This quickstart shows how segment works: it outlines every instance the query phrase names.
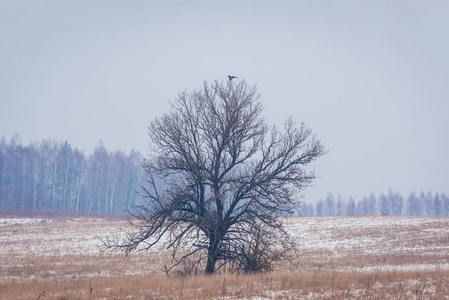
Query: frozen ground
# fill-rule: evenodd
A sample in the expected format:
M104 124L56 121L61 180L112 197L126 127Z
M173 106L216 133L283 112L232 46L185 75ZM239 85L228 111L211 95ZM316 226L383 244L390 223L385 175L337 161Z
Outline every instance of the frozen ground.
M449 268L449 218L405 217L385 217L376 216L372 217L353 217L291 218L285 219L284 225L299 243L299 249L306 261L320 261L318 265L324 262L330 262L341 268L375 268L396 269L418 268L422 269L433 268Z
M405 217L305 217L293 217L284 220L284 225L298 243L298 250L304 261L302 265L306 263L311 267L332 261L344 268L350 267L367 268L375 268L380 266L392 269L392 265L402 268L412 267L427 268L437 265L441 268L449 268L449 218ZM100 251L98 247L101 243L100 238L118 234L121 228L126 228L127 223L123 221L81 218L77 219L15 219L1 218L0 223L0 256L11 252L16 256L24 256L33 254L45 256L52 255L98 255ZM358 263L346 259L350 257L371 257L370 261L363 260Z
M292 272L294 277L286 280L291 284L297 284L296 276L312 276L313 283L330 281L325 276L332 276L340 271L339 280L343 280L341 276L356 276L368 280L362 288L344 285L340 292L350 291L355 297L360 289L360 296L366 295L369 291L390 289L392 294L417 293L421 295L438 295L442 293L432 289L446 287L447 279L437 274L446 274L449 269L449 218L405 217L300 217L283 219L284 225L298 243L298 263L280 270ZM121 281L138 276L161 276L164 264L170 264L170 257L168 253L155 250L149 253L145 252L130 255L125 260L123 254L109 253L101 254L99 247L102 238L119 234L121 228L126 228L126 221L87 218L65 219L41 219L37 218L19 219L1 218L0 223L0 295L11 295L17 291L17 284L39 290L43 284L66 282L75 285L79 283L89 286L94 279L98 286L101 280L117 280ZM251 283L250 287L259 286L264 296L247 298L251 299L269 299L273 298L286 299L296 292L287 284L283 289L267 287L263 284ZM409 278L398 282L394 277L401 271L417 271L423 274L435 273L437 280L424 276L416 282ZM332 299L332 288L312 288L311 295L300 294L302 299L312 299L319 295L325 299ZM371 285L371 277L372 272L391 274L390 281ZM111 287L105 287L102 293L108 293ZM22 295L5 299L23 299ZM301 286L297 292L306 292ZM406 284L410 290L403 291ZM2 282L7 283L4 287L2 292ZM49 287L47 291L58 289ZM227 299L239 299L232 296ZM12 292L5 292L9 287Z
M59 255L98 254L99 250L98 246L100 241L98 237L103 237L116 230L113 226L119 223L98 219L8 219L4 218L0 220L1 227L0 228L0 254L11 253L15 255L28 255L32 254L45 256L58 254Z
M444 245L440 244L441 239L447 238L449 233L448 219L444 218L418 218L396 217L329 217L325 218L289 218L284 220L284 225L293 236L300 242L301 248L317 250L320 249L334 253L336 255L347 253L347 251L363 251L363 253L370 253L377 254L401 252L411 250L429 250L429 248L440 247L448 248Z
M54 221L50 219L34 218L0 218L0 226L7 226L17 224L24 224L43 223L52 222Z

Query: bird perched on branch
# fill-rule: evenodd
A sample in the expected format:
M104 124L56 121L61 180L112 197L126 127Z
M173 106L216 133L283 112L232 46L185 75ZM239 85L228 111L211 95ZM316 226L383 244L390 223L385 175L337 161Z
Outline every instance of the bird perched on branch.
M234 79L239 77L236 76L228 75L229 81L233 80Z

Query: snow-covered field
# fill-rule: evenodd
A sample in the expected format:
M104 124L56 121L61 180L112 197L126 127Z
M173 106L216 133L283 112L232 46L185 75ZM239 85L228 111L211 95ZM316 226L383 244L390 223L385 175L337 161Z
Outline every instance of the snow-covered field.
M403 217L335 217L313 218L290 218L285 220L285 225L289 231L299 242L301 251L308 260L324 260L333 261L342 268L370 269L374 267L388 269L421 268L442 268L449 269L449 218ZM369 264L364 260L349 262L344 259L348 257L372 258Z
M0 217L0 226L7 226L17 224L26 224L41 223L52 222L52 220L51 219L33 218L5 218L1 219Z
M0 219L0 255L7 253L12 253L25 256L33 254L45 256L58 254L59 255L69 255L88 254L95 255L99 254L99 250L98 246L100 241L99 237L103 237L117 230L114 226L119 222L112 222L105 220L95 219L7 219Z
M407 272L437 272L446 285L449 281L446 276L449 272L449 218L405 217L299 217L283 219L285 226L298 243L298 263L280 271L291 272L293 277L290 289L282 290L267 288L266 284L259 284L265 296L257 299L272 298L288 298L281 295L298 295L293 290L295 276L305 276L310 273L316 277L332 275L332 290L334 290L334 274L343 274L369 276L376 274L396 274ZM125 276L157 276L154 278L163 278L161 270L165 264L169 264L169 254L163 251L141 252L124 258L123 254L109 253L101 254L99 246L101 242L100 238L117 234L128 225L125 221L85 218L71 219L46 219L32 218L24 219L0 218L0 299L20 299L23 295L14 296L18 286L25 291L25 286L34 287L61 281L66 282L90 284L101 277L126 283ZM434 295L438 292L437 283L426 277L421 283L420 295ZM381 287L396 286L396 278L387 283L368 283L368 289L374 290L377 284ZM330 292L323 287L325 291L317 297L316 290L312 297L325 299ZM104 287L103 294L109 289L111 294L115 290L111 287ZM73 297L68 299L77 299L81 296L74 291ZM408 279L411 286L418 279ZM240 297L228 296L232 300ZM358 289L353 288L351 296ZM46 299L51 299L48 291Z

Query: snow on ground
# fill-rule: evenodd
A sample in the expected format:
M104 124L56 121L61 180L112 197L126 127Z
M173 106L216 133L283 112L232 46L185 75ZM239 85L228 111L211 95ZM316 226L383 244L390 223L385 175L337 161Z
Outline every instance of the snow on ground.
M409 251L438 249L449 250L449 245L442 244L438 241L445 238L449 238L449 218L401 217L329 217L327 218L288 218L284 220L284 225L291 235L295 237L299 243L301 248L314 250L321 249L332 252L337 255L344 253L350 250L359 250L366 254L367 253L379 254Z
M339 266L343 269L356 267L361 268L383 268L387 270L393 266L401 265L401 268L433 268L437 265L441 268L449 268L449 218L407 217L295 217L283 219L284 225L298 243L299 253L307 263L317 265L330 260L341 261ZM98 255L100 251L101 238L120 234L120 228L127 228L127 222L123 221L85 218L71 219L41 219L1 218L0 223L0 257L10 253L16 256L37 254L47 256L56 255ZM348 258L361 256L373 258L366 263L357 265ZM401 262L395 261L390 258L394 256L403 257ZM420 260L415 257L427 257ZM377 261L373 265L374 257Z
M347 257L367 257L376 258L377 262L372 268L378 270L382 268L389 270L393 268L399 269L394 266L401 260L401 268L434 269L436 267L449 269L449 218L407 217L386 217L374 216L372 217L342 217L288 218L284 220L284 225L299 244L299 251L307 257L315 257L320 256L335 260ZM414 257L432 257L431 262L424 260L411 262ZM396 257L395 261L391 257ZM361 264L361 268L366 267Z
M0 218L0 226L8 226L16 224L26 224L41 223L45 223L52 222L54 221L50 219L34 218Z
M295 217L283 219L283 223L297 243L298 263L287 267L283 266L282 271L300 271L294 274L307 274L317 276L319 281L329 279L328 275L341 273L340 280L346 280L345 275L354 278L363 278L374 273L386 272L392 278L387 282L371 282L369 278L367 288L365 281L358 285L351 281L339 294L342 298L347 291L351 292L349 298L364 298L369 291L371 296L383 289L386 296L391 289L392 295L399 290L409 292L404 299L419 299L442 294L441 287L447 286L447 279L438 277L444 270L449 270L449 218L409 217ZM122 254L100 254L101 238L124 235L120 229L129 230L127 221L86 218L50 219L29 218L25 219L1 218L0 223L0 278L12 283L19 282L36 283L40 287L42 282L76 282L82 279L90 283L91 278L124 278L129 275L161 274L163 265L171 263L169 253L154 250L150 253L142 252L130 255L125 261ZM287 279L285 286L279 284L283 279L266 286L266 282L262 281L251 284L260 293L247 299L299 298L303 299L332 298L333 285L326 290L326 285L313 287L304 295L302 291L310 287L292 288L287 283L298 284L295 280ZM417 281L413 279L395 280L394 275L403 271L433 272L439 280L436 281L425 275ZM226 296L219 299L240 299L240 296ZM155 297L157 292L149 291Z
M114 228L110 225L118 223L105 220L97 219L70 219L66 220L36 219L0 219L0 223L3 224L0 228L0 254L8 253L14 253L14 255L36 253L40 255L60 255L99 254L100 237L104 237L114 232Z

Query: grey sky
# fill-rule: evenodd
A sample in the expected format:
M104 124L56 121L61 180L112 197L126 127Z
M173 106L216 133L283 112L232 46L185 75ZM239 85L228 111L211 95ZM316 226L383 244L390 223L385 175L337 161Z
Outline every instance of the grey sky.
M357 199L373 191L377 194L393 189L407 195L412 191L449 192L449 1L132 1L0 1L0 135L8 139L17 132L25 143L51 138L69 141L72 145L91 153L101 139L109 150L129 150L133 148L145 153L148 141L147 126L152 119L168 108L168 102L180 92L199 88L204 80L226 80L226 75L232 74L258 85L268 122L280 124L290 116L309 125L330 151L314 165L318 178L305 193L306 200L313 201L323 198L331 191L346 198L352 195Z

